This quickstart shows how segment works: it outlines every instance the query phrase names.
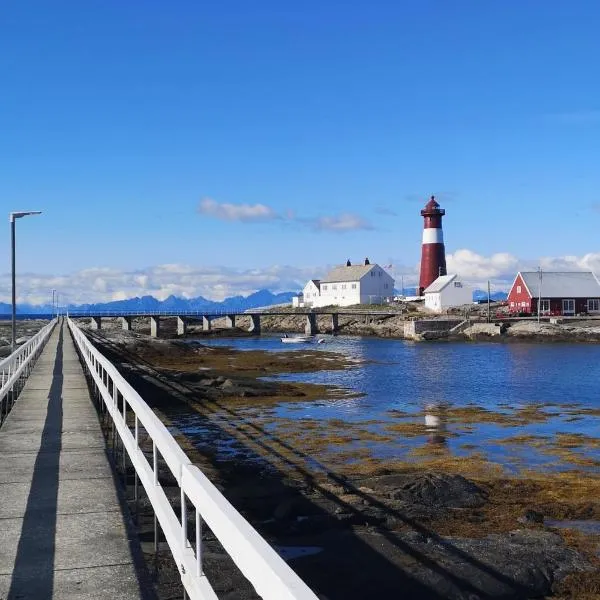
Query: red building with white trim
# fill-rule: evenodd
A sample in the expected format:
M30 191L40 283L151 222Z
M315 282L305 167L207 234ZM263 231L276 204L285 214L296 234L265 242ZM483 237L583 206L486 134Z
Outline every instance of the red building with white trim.
M507 297L509 312L514 313L537 314L538 302L541 296L541 315L556 315L573 316L581 314L600 314L600 284L591 271L581 272L549 272L537 271L529 272L523 271L518 273Z

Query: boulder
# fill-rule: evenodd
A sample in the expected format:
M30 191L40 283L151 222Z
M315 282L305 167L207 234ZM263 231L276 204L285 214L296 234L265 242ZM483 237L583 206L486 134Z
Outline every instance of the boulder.
M378 483L394 488L388 491L388 496L396 500L402 500L406 502L423 504L435 507L458 508L469 508L482 506L486 502L487 492L469 480L459 475L453 475L441 473L426 472L422 473L395 475L388 476L380 479Z

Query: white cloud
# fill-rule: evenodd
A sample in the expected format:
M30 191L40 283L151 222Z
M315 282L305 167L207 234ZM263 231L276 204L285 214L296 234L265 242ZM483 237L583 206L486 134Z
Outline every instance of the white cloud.
M366 230L373 229L373 226L365 219L357 215L349 213L345 213L335 216L323 216L308 222L312 222L313 227L318 230L322 230L339 232L343 232L355 230Z
M211 198L205 197L199 202L198 213L225 221L246 223L272 221L277 220L292 224L298 224L319 231L345 232L357 230L368 230L373 228L370 222L361 216L350 213L344 213L337 215L330 215L313 218L297 216L293 210L289 209L284 210L282 214L277 213L273 208L264 204L243 204L221 203ZM166 267L173 267L173 265L166 265Z
M487 257L478 254L468 249L460 249L446 256L448 272L460 274L463 278L475 280L488 279L506 279L514 276L519 266L519 259L508 253L497 253Z
M251 222L272 220L278 218L277 215L273 209L263 204L242 204L220 203L213 199L209 198L203 198L200 202L198 209L199 213L222 220L229 221Z

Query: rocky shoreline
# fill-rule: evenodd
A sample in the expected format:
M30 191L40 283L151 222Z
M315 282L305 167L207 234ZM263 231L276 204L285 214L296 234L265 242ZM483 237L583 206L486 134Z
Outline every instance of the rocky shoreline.
M282 390L279 383L255 381L257 377L291 370L286 358L275 359L274 354L241 352L169 342L123 332L95 332L93 339L171 429L190 457L324 600L398 597L436 599L553 597L591 599L600 597L600 560L597 555L598 538L565 532L552 526L552 518L600 518L600 479L589 474L559 475L530 474L527 480L475 468L467 459L452 463L410 464L396 465L379 461L364 469L341 469L342 465L322 463L323 457L312 454L308 447L269 431L255 415L259 407L294 398L299 391L311 399L310 387ZM228 600L256 597L237 580L219 549L212 544L208 572L223 584ZM170 595L178 585L167 564L163 569ZM315 369L309 352L304 364L300 361L297 368ZM333 368L352 368L340 358ZM235 451L225 455L217 450L225 445Z

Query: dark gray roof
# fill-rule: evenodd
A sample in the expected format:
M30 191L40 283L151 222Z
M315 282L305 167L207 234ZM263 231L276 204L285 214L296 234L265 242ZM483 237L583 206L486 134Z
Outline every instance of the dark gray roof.
M374 264L367 265L361 265L343 266L337 267L328 273L326 277L321 280L321 283L349 282L354 281L359 281L365 274L378 265Z
M542 298L600 298L600 284L594 275L591 271L571 272L558 272L542 271L541 278L541 292ZM524 272L523 270L520 274L532 297L538 297L540 292L539 288L540 282L540 275L538 271Z

